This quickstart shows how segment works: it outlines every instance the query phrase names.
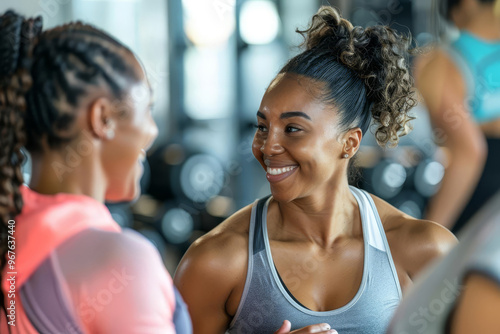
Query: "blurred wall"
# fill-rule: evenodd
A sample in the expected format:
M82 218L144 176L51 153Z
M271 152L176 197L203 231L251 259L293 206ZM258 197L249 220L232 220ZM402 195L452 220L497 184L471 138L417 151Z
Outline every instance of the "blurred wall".
M142 61L155 92L155 107L153 114L160 130L159 142L165 139L167 135L166 129L168 122L169 110L168 106L169 100L168 77L168 47L167 8L166 1L162 0L1 0L0 5L0 13L12 8L24 16L42 16L45 29L72 21L81 21L92 24L110 33L134 51Z

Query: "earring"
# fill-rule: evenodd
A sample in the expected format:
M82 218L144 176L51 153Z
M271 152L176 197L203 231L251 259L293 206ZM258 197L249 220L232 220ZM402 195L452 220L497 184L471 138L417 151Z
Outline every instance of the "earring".
M109 140L113 139L115 135L115 133L113 129L108 129L106 132L106 138Z
M349 158L349 155L347 153L343 155L344 160L345 159Z

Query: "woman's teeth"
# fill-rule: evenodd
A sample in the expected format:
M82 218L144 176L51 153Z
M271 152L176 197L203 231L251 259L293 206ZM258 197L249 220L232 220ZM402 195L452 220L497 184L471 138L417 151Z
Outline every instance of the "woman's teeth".
M291 166L289 167L277 168L273 168L267 167L267 173L271 175L277 175L285 173L290 171L296 168L298 166Z

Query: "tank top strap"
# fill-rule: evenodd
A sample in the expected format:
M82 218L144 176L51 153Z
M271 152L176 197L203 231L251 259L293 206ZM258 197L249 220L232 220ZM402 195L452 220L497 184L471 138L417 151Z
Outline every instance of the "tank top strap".
M229 326L229 329L233 327L240 316L241 312L249 293L251 286L252 278L254 274L254 260L255 254L265 250L265 245L263 233L262 220L263 214L268 214L264 210L265 205L271 196L271 194L263 198L255 200L252 206L249 228L248 261L247 268L247 272L244 289L240 301L240 303L234 316ZM265 261L261 264L265 265Z
M269 195L254 202L252 210L249 231L249 247L251 244L250 254L255 254L265 249L265 245L263 233L263 215L268 213L263 211L267 201L270 199L271 195Z
M360 206L360 211L365 214L364 225L365 223L364 229L367 235L365 241L371 246L385 253L386 253L387 259L389 265L398 290L399 297L402 298L402 293L397 273L388 242L378 211L372 197L366 191L350 186L353 195L358 197L358 202Z
M361 220L364 225L363 228L366 234L365 237L365 243L367 243L373 247L385 252L386 250L386 246L384 243L382 233L379 226L378 222L380 219L377 211L375 206L370 203L371 197L362 190L351 186L350 188L352 193L356 198L359 206L360 206L360 214L364 216Z

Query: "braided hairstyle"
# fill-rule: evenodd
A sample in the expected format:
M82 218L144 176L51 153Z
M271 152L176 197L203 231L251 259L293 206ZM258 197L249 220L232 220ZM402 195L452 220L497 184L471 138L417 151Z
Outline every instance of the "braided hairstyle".
M389 27L377 25L366 28L355 27L348 21L342 18L337 10L328 6L324 6L313 16L311 25L305 30L297 30L304 38L305 51L292 58L279 73L293 73L307 77L324 84L320 98L323 102L335 106L339 114L341 129L345 131L358 127L365 133L373 120L377 127L375 137L379 145L392 147L397 145L401 136L408 134L411 130L410 120L415 119L408 113L417 103L413 86L413 81L408 68L411 38L400 35Z
M11 10L0 16L0 271L6 264L8 222L21 212L23 205L20 188L23 183L21 168L23 157L21 150L23 146L31 153L42 153L41 141L45 141L50 149L57 149L78 136L78 129L72 129L79 101L92 87L107 90L118 100L124 97L130 84L140 81L140 77L131 60L135 58L129 49L102 31L80 22L63 25L42 33L42 18L26 19ZM5 308L3 294L0 290L0 303Z

